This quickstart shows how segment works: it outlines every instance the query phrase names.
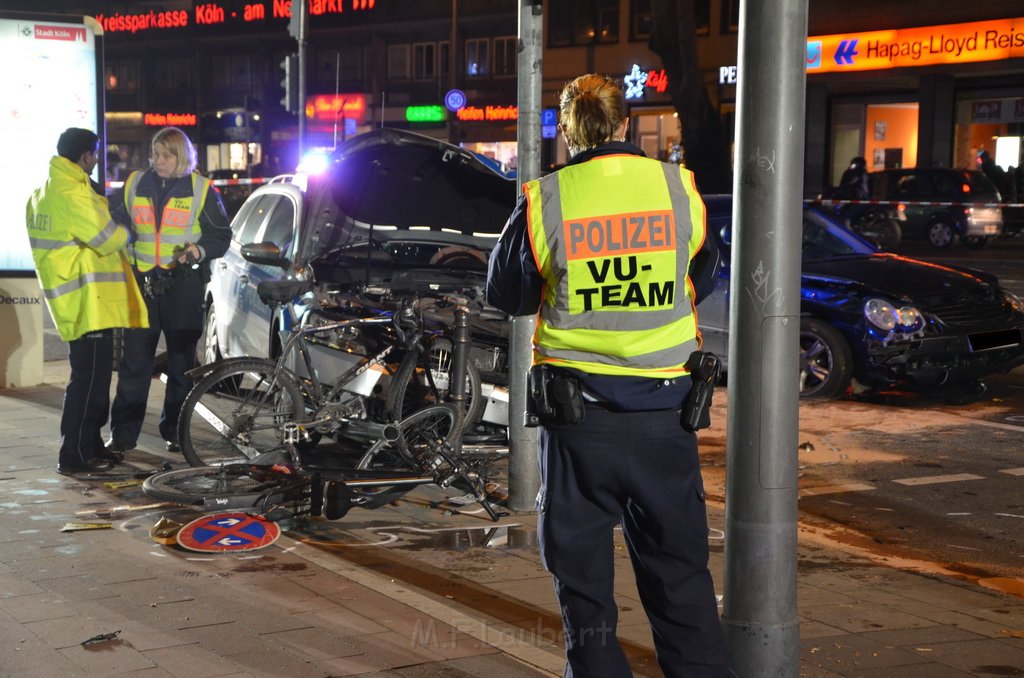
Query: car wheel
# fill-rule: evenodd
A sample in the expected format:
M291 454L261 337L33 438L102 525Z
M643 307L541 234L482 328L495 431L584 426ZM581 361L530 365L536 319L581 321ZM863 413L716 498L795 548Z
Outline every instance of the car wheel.
M221 358L221 354L219 347L216 325L216 317L215 310L212 300L208 303L208 308L206 312L204 330L197 348L197 353L196 357L198 365L206 365L215 362Z
M955 233L952 225L944 221L939 221L929 225L928 236L929 243L935 248L942 249L949 247L953 241Z
M988 245L990 238L977 236L964 236L962 239L967 248L974 249L980 249L984 248Z
M801 318L799 344L799 377L800 397L811 399L830 399L842 396L850 386L852 375L852 353L843 336L832 326L821 320L813 318Z

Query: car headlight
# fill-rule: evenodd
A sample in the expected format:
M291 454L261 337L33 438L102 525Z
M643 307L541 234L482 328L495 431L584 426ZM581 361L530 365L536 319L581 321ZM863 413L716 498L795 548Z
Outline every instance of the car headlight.
M1003 293L1006 301L1016 312L1024 313L1024 301L1022 301L1020 297L1010 292L1004 290Z
M864 314L869 323L880 329L889 332L894 330L904 333L913 333L922 329L925 323L924 318L920 311L911 305L903 306L898 308L884 299L873 298L867 300L864 305Z

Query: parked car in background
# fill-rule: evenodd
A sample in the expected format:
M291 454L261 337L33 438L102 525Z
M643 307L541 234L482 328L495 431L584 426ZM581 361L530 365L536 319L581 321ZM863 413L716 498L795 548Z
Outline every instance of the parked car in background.
M1001 208L997 205L1001 200L998 190L989 178L980 171L937 168L884 169L870 174L872 199L903 203L904 220L901 224L904 238L926 239L935 248L946 248L958 237L968 247L981 248L1003 232L1003 217Z
M211 362L219 357L278 355L283 334L306 313L312 297L296 299L274 311L260 301L256 290L261 281L282 279L313 280L323 287L374 281L396 268L431 267L479 272L482 287L487 257L515 204L517 185L468 151L439 140L406 131L383 128L351 139L323 158L321 168L275 179L259 188L243 203L232 223L232 242L226 254L214 262L206 297L206 327L200 360ZM243 257L243 248L261 243L259 257Z
M799 337L801 398L841 398L855 383L863 388L887 388L930 389L954 386L977 386L982 377L1024 364L1024 302L1001 287L995 276L976 270L938 265L879 251L816 208L804 207L802 229L801 311ZM717 288L697 309L705 349L725 358L728 352L730 277L730 247L732 240L732 196L706 196L708 232L720 244L722 267Z

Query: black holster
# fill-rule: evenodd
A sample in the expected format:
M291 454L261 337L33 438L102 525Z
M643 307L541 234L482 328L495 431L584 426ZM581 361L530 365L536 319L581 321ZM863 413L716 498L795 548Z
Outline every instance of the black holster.
M680 424L685 430L693 432L710 426L710 411L715 384L721 372L720 362L714 354L695 350L690 356L685 366L690 371L692 386L680 412Z
M564 424L577 424L585 419L585 410L581 386L578 379L570 373L546 364L534 365L528 374L526 411L524 426L535 427L539 425Z

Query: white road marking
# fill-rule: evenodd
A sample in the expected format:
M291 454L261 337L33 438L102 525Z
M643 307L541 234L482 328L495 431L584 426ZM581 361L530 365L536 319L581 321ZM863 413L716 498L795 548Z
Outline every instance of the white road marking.
M849 483L845 484L800 489L797 496L815 496L819 495L840 493L860 491L875 490L874 486L864 483Z
M956 474L933 476L926 476L913 478L895 479L892 482L904 485L911 486L953 482L984 479L984 477L972 474Z
M1024 515L1011 514L1007 513L998 513L998 512L994 515L1003 517L1020 518L1024 519Z
M999 471L999 472L1015 476L1024 476L1024 467L1020 467L1018 468L1003 469Z

